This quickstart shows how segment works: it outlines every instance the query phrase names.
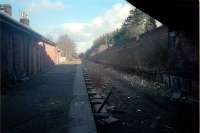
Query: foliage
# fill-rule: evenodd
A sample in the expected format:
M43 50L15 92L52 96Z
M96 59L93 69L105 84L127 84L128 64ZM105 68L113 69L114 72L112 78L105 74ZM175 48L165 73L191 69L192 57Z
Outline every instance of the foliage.
M58 48L61 49L61 54L62 56L68 58L66 59L71 59L75 53L75 43L70 39L68 35L64 34L66 35L62 35L58 38L57 43Z
M152 30L156 28L156 24L155 19L154 19L147 14L146 14L140 10L136 8L135 10L130 10L130 14L127 18L122 25L120 29L112 33L112 39L114 43L114 45L122 45L126 44L127 41L134 37L139 36L139 35L144 33L145 32Z
M147 16L147 21L145 27L145 31L147 32L151 30L156 28L156 24L155 19L151 18L153 17Z
M99 47L104 44L107 45L109 46L107 47L113 46L117 46L126 45L128 41L135 37L136 37L148 31L152 30L156 28L156 24L155 19L154 19L140 10L136 8L135 10L130 10L130 14L129 15L123 23L120 29L118 29L110 33L103 35L96 39L93 43L93 45L86 53L87 56L92 55L90 54L95 53L97 52Z

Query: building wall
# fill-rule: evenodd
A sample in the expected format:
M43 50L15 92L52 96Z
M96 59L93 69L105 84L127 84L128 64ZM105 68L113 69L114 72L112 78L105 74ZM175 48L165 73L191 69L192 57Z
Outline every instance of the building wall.
M25 31L24 27L22 27L14 25L14 26L7 23L0 22L1 23L0 27L1 31L1 88L3 93L9 88L17 82L21 80L26 77L30 77L37 74L42 71L46 69L50 66L58 63L58 55L59 55L57 47L47 42L42 37L38 37L33 34L32 31L26 32Z

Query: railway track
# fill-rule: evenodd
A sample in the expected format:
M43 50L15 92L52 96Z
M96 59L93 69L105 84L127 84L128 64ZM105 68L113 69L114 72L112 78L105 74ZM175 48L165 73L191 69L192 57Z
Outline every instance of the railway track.
M95 86L89 77L88 73L87 73L86 69L83 68L83 74L86 86L89 99L92 109L94 116L96 122L104 125L107 124L109 124L119 122L119 120L118 119L113 117L107 110L106 108L106 104L111 96L113 91L114 87L110 87L112 88L106 93L105 94L99 93L95 87ZM106 85L102 86L105 87L106 87Z

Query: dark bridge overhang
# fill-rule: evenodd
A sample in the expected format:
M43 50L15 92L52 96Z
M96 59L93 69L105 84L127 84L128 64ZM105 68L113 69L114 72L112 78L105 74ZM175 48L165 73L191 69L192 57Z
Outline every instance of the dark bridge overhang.
M198 33L199 17L199 1L197 0L126 0L130 3L141 10L145 12L151 16L158 20L169 27L172 30L179 30L189 32L190 34L193 33Z

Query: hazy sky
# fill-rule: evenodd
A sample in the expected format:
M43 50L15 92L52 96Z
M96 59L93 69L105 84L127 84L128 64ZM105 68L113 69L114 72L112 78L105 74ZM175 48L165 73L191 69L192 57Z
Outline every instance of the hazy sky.
M42 34L51 36L55 40L60 35L64 34L68 34L77 45L77 49L78 53L83 52L91 46L94 39L103 34L107 32L110 32L120 27L125 18L128 16L130 9L135 8L124 0L0 0L0 3L7 3L11 4L13 12L13 17L19 21L20 11L24 10L28 12L30 23L31 28L38 32Z

